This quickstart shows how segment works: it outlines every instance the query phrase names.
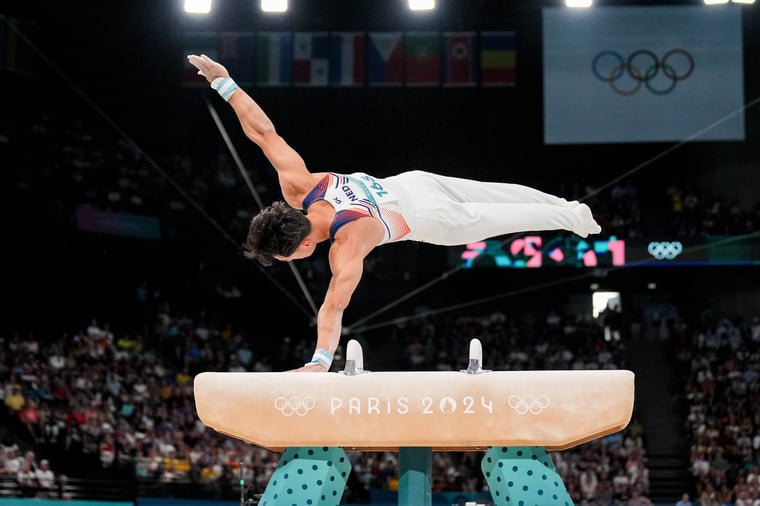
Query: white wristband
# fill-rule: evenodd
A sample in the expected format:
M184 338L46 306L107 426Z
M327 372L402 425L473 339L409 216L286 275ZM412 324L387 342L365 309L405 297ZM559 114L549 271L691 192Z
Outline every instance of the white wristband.
M214 79L211 83L211 88L217 91L222 98L226 101L228 101L230 97L238 87L238 86L231 77L219 77Z
M325 369L329 371L333 360L333 354L328 351L324 349L317 349L314 353L311 361L305 364L306 366L311 365L322 365Z

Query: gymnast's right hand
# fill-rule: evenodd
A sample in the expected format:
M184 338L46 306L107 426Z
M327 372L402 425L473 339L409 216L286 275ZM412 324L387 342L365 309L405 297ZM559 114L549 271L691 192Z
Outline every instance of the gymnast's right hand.
M327 371L323 365L317 364L308 364L299 368L293 369L287 372L312 372L323 373Z
M229 73L225 67L210 58L204 54L199 55L188 55L188 62L198 69L198 74L206 78L210 84L215 79L221 77L229 77Z

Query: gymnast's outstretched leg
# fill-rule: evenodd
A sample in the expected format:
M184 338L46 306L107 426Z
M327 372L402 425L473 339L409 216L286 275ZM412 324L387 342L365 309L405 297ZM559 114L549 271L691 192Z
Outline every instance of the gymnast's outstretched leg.
M512 233L551 230L566 230L583 237L601 232L601 228L594 219L588 205L549 194L527 186L509 183L483 182L438 175L420 171L414 171L400 176L404 183L415 190L415 206L416 224L411 239L443 245L458 245Z

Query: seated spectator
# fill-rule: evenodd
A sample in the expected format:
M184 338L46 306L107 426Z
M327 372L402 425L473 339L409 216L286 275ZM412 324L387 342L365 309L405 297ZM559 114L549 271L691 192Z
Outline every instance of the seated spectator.
M639 487L634 487L631 493L631 495L626 504L626 506L652 506L652 501L637 488Z
M688 493L683 493L680 499L676 502L674 506L693 506L693 504L690 499L690 494Z
M22 489L25 497L36 497L39 489L35 471L29 462L24 462L16 474L17 482Z
M6 406L11 412L16 414L22 409L26 402L25 396L22 391L21 385L17 384L13 384L10 391L7 392L4 401Z
M583 499L588 501L593 499L597 496L599 482L597 474L594 469L587 467L580 472L579 483Z
M4 464L2 468L2 474L15 477L21 468L21 465L23 461L22 457L18 455L18 448L15 444L5 448Z
M56 480L55 473L50 469L50 465L48 459L42 459L39 464L39 466L35 471L35 475L40 491L48 495L53 492L56 487Z
M30 398L19 411L18 416L19 421L33 441L38 442L42 441L43 437L43 421L37 408L37 403Z

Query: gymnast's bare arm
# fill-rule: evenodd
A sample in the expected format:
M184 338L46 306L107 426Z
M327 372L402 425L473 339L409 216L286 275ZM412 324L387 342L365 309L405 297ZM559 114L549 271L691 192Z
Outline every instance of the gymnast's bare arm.
M329 260L332 276L323 302L319 310L317 320L317 349L325 349L334 354L339 344L343 327L342 323L343 315L362 277L364 259L380 242L385 234L382 226L376 219L362 218L346 225L337 232L329 252ZM306 372L316 371L323 372L325 367L317 365L308 365L296 370Z
M244 132L248 138L260 147L265 155L277 172L283 196L288 204L296 208L301 208L303 198L323 176L309 172L302 157L277 133L271 120L259 105L243 89L237 88L229 98L228 102L235 112ZM205 55L188 55L188 61L198 69L198 74L206 78L211 84L215 79L229 77L229 73L224 66Z

